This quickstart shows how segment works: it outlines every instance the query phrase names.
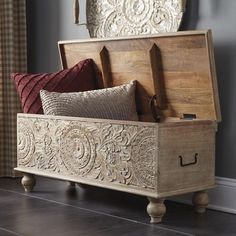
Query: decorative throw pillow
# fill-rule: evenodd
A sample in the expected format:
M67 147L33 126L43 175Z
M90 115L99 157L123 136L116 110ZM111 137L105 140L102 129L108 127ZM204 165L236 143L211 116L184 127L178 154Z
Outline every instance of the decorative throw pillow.
M12 79L14 80L21 102L22 108L25 113L36 113L43 114L42 105L39 94L41 89L46 89L47 91L62 92L77 92L82 91L93 90L98 88L98 82L99 76L97 72L94 68L94 63L92 59L87 59L80 62L73 67L68 69L62 70L56 73L34 74L12 74Z
M49 115L69 116L80 117L96 118L105 119L126 120L130 120L137 121L138 119L135 102L135 92L136 82L132 81L131 83L111 88L95 90L91 91L84 92L70 93L62 93L50 92L43 90L40 91L40 94L43 106L44 114Z

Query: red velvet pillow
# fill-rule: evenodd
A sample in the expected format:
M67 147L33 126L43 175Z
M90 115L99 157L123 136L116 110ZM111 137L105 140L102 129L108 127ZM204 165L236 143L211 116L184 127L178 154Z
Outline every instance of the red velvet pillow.
M94 68L94 63L92 59L87 59L80 62L73 67L69 69L62 70L58 72L54 73L36 74L12 74L12 79L14 80L20 99L22 107L24 113L34 113L43 114L41 99L40 98L40 90L44 89L51 92L76 92L92 90L97 89L99 84L98 79L99 77L96 70Z

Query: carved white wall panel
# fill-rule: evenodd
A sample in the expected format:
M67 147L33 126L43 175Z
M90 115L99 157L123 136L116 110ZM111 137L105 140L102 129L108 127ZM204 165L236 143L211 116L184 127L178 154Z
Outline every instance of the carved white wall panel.
M87 0L87 24L91 37L100 37L98 38L132 35L149 34L169 32L174 32L178 31L182 19L185 6L185 0Z
M157 178L157 141L156 128L152 126L115 124L108 121L102 123L87 121L72 121L70 120L30 118L18 117L18 167L28 168L29 167L40 171L84 178L103 182L114 183L139 187L147 189L155 189Z

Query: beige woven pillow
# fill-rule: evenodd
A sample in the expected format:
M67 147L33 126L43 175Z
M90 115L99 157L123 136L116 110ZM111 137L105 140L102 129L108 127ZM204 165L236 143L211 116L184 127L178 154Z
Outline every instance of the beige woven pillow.
M95 90L88 91L84 92L66 93L49 92L45 90L40 90L40 95L42 102L44 114L49 115L69 116L80 117L96 118L105 119L126 120L130 120L137 121L138 117L136 110L135 99L135 94L136 82L132 81L128 84L119 86L111 88Z

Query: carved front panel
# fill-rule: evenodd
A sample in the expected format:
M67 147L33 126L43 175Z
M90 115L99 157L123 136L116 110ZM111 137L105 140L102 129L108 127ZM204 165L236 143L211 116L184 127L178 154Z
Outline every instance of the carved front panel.
M65 176L72 176L97 181L101 183L112 183L118 185L130 186L147 189L156 189L157 173L157 130L156 126L146 126L142 124L120 124L113 122L97 122L76 120L35 118L31 117L18 117L18 167L30 168L50 173L61 174Z

